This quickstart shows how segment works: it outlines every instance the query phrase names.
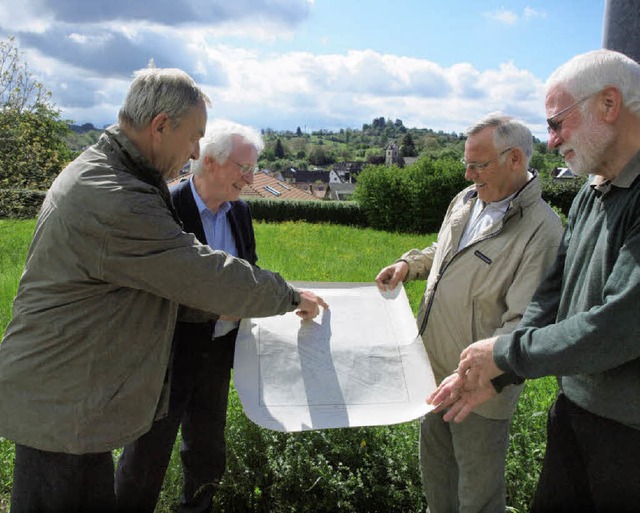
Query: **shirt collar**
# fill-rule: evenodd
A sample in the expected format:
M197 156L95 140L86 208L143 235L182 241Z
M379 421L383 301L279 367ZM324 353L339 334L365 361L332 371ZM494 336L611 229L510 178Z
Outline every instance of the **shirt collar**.
M598 175L594 177L590 185L591 188L603 193L607 191L610 185L611 185L621 188L629 188L635 180L640 174L640 150L630 159L616 178L612 180L607 180Z
M229 201L226 201L222 203L216 212L212 212L206 205L197 192L195 186L193 182L193 174L189 179L190 187L197 207L200 214L207 212L210 214L215 216L220 215L224 215L231 209L231 205Z
M494 202L490 202L485 204L485 209L490 209L498 211L504 214L507 211L512 200L515 197L516 193L515 193L502 200Z
M511 195L501 200L494 202L485 203L478 199L477 203L481 204L483 210L488 209L494 210L504 214L508 211L511 201L519 194L522 188ZM527 184L536 176L527 170Z

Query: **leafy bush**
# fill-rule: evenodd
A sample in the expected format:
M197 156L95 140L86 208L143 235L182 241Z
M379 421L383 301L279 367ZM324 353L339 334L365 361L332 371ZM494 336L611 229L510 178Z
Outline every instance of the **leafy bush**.
M5 111L0 114L0 187L11 187L26 188L38 190L47 190L55 178L70 159L71 153L66 146L63 138L68 131L67 125L57 119L57 113L43 107L34 112L20 112Z
M18 47L14 37L0 41L0 129L0 188L8 187L46 190L59 172L70 158L70 153L63 138L69 131L67 123L61 120L59 112L51 102L51 95L44 86L31 72Z
M397 232L426 233L438 230L451 199L469 183L464 180L464 171L461 163L451 159L432 160L427 158L421 158L418 162L405 168L378 166L367 166L359 176L355 196L372 228Z
M397 512L424 511L425 505L421 488L418 461L418 423L414 422L399 425L368 428L339 429L286 434L260 428L245 417L236 394L231 393L228 413L227 432L228 455L227 469L215 500L219 511L290 512L318 511L373 512Z
M585 177L578 177L571 179L554 179L547 175L541 174L540 176L542 188L542 196L545 201L557 208L566 216L568 213L574 198L586 181Z
M256 199L247 199L254 220L270 222L301 221L316 223L321 222L348 226L367 227L367 221L359 204L353 201L291 201Z
M370 226L376 229L398 232L419 233L430 233L438 230L451 200L455 195L469 184L464 178L463 166L457 160L446 158L434 160L423 157L413 165L405 168L378 166L368 166L359 175L355 196ZM574 197L585 182L584 178L577 178L569 180L555 180L545 174L540 174L543 198L558 211L565 221Z
M46 193L42 191L26 189L0 189L0 218L31 219L37 217Z
M550 206L558 216L559 217L561 221L563 226L566 226L567 222L567 215L559 208L554 205L550 204L549 203Z

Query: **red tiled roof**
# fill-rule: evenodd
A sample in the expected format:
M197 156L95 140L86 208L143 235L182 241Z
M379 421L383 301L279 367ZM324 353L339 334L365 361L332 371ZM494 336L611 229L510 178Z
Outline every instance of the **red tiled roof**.
M310 192L299 189L291 184L287 184L264 172L260 171L259 173L255 174L253 184L248 184L242 189L241 198L258 198L288 200L320 200ZM170 187L182 181L189 178L190 173L180 175L166 184ZM269 190L271 190L281 194L275 194Z
M320 200L309 192L299 189L291 184L285 183L262 171L254 175L254 179L253 184L249 184L244 187L241 193L241 197L247 197L271 199L292 200ZM280 193L279 195L269 191Z

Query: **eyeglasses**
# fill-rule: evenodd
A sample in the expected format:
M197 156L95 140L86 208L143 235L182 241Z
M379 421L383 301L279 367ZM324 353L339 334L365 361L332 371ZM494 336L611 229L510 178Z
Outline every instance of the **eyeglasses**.
M239 167L243 176L247 176L249 175L256 174L259 170L258 166L250 166L246 164L242 164L236 161L232 160L233 163Z
M570 111L587 100L594 95L589 95L567 107L546 120L548 125L547 130L550 135L552 131L557 134L561 130L564 119L557 121L558 117Z
M460 160L465 167L465 169L469 169L472 171L481 171L488 167L490 163L494 161L499 159L502 155L513 149L515 147L510 147L498 153L498 156L483 163L468 162L463 158Z

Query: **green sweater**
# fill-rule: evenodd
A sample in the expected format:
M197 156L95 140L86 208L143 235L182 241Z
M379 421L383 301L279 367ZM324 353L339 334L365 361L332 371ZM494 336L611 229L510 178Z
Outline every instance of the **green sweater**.
M523 378L535 378L548 375L557 375L561 389L572 402L595 414L640 430L640 151L629 162L613 182L605 182L597 186L586 184L576 196L569 214L568 223L556 261L530 303L517 330L498 339L493 350L494 360L500 369Z

